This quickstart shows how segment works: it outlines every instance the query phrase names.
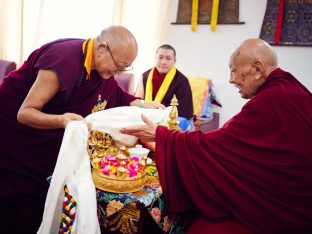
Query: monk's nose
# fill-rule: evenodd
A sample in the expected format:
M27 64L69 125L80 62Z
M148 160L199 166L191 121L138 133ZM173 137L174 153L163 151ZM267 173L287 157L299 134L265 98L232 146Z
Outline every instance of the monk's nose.
M229 83L234 83L234 76L232 75L230 75Z

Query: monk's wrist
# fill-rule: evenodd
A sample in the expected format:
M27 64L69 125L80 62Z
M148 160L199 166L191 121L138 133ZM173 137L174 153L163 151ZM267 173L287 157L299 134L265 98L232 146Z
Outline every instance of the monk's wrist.
M145 101L141 99L138 103L138 107L143 108L144 108Z

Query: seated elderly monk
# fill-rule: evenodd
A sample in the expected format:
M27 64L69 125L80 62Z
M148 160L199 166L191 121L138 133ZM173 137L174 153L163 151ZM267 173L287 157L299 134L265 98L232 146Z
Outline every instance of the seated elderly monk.
M156 161L161 183L166 201L168 213L177 214L181 212L190 211L198 212L199 216L189 229L189 233L311 233L312 226L312 94L294 76L278 67L276 55L271 46L262 40L258 39L247 39L232 54L229 61L230 72L230 82L237 87L242 98L250 99L243 107L241 111L216 131L204 133L198 131L192 132L182 132L171 130L157 125L143 116L146 125L123 129L122 132L140 137L144 141L156 141Z

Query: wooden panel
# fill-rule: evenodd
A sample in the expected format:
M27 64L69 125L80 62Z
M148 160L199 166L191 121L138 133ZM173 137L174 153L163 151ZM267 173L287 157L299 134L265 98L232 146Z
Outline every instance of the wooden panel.
M218 24L235 24L239 23L239 0L220 0L219 9ZM192 0L179 0L178 10L176 24L190 24L191 20ZM198 24L210 24L212 4L213 0L199 0Z

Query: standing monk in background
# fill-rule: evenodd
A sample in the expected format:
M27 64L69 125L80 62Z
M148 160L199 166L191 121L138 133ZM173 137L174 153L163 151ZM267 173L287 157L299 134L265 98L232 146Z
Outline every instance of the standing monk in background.
M34 51L19 69L6 76L0 86L0 107L1 111L0 122L0 140L1 144L0 161L0 233L32 234L36 233L41 222L48 186L47 177L51 175L54 169L65 128L71 120L81 120L90 113L97 101L99 96L107 102L106 108L140 104L140 99L129 94L119 86L113 76L130 69L138 51L136 39L127 29L119 26L113 26L103 30L97 38L83 39L63 39L51 42ZM164 107L160 103L152 102L146 102L144 108Z
M199 216L187 233L266 233L311 233L312 228L312 94L294 76L278 67L277 57L271 46L261 39L247 39L232 54L229 62L230 72L230 82L237 87L242 98L250 99L243 107L241 111L217 130L207 133L203 133L199 131L182 133L159 126L143 117L146 125L121 130L124 133L138 136L142 141L156 141L156 162L161 183L167 206L168 213L175 214L187 211L195 211Z

